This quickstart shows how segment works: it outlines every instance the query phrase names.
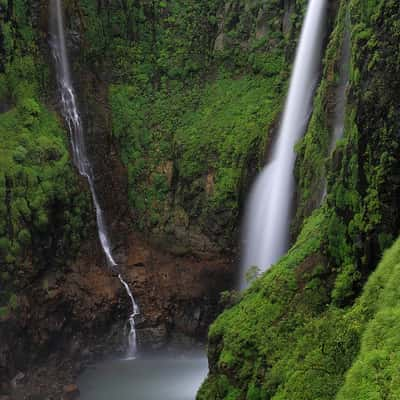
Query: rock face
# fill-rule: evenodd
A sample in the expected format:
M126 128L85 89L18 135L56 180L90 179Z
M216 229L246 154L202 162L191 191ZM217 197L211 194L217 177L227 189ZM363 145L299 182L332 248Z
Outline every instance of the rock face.
M232 273L229 260L214 257L210 254L208 259L200 259L193 257L179 257L167 253L149 245L133 234L129 240L133 245L129 247L126 266L121 269L131 287L141 309L141 315L138 327L139 342L145 345L159 346L164 344L175 336L188 336L198 340L204 338L208 327L218 311L219 292L232 286Z
M218 312L219 291L230 288L232 279L232 261L216 251L213 241L200 233L193 225L187 230L187 223L173 224L174 242L165 237L149 240L132 231L133 212L127 201L127 171L122 165L112 139L106 79L92 66L80 62L81 32L73 27L80 24L70 23L68 41L77 93L84 122L89 155L95 172L96 187L115 249L116 258L121 265L121 271L132 290L141 310L137 323L139 348L155 348L182 341L197 342L205 338L207 327ZM75 259L72 251L68 259L52 248L46 254L45 263L37 260L27 250L21 270L14 269L17 283L9 286L15 300L7 314L0 313L0 395L31 396L65 395L64 385L72 382L85 363L105 353L117 352L122 353L126 350L127 338L126 322L131 311L129 298L118 280L106 267L97 237L94 209L79 217L88 233L83 240L79 240L79 256ZM47 26L48 16L46 1L35 1L31 12L24 8L18 11L24 14L38 34L37 43L38 51L49 66L53 64L49 55ZM68 229L61 219L54 219L54 232L43 232L43 238L68 247L66 241L53 234ZM49 109L57 109L57 95L54 75L49 77L51 83L46 89ZM56 202L49 215L63 215L69 210ZM162 171L172 180L172 164L165 164ZM86 182L82 178L78 190L87 193ZM72 19L75 11L68 8L67 19ZM3 100L1 110L6 111L9 105ZM211 192L213 184L211 175L207 185ZM12 380L20 373L24 374L24 379Z
M78 385L72 384L68 384L70 385L66 385L63 389L63 395L62 399L65 400L78 400L80 395L80 392L77 386Z
M117 278L105 267L95 245L86 249L78 260L66 272L52 272L41 278L25 291L19 298L20 306L16 313L0 322L0 380L16 382L13 386L19 392L47 394L60 392L64 381L73 380L84 362L113 351L122 353L126 350L127 340L126 322L131 311L128 297ZM205 339L207 328L218 312L219 292L231 287L231 261L211 256L202 260L191 257L177 257L150 245L139 236L133 234L127 238L128 248L125 264L120 269L131 288L142 312L137 321L139 349L152 349L165 346L172 342L184 342L194 343ZM43 378L53 375L53 370L63 370L62 375L56 374L54 387L50 385L43 385ZM17 381L12 377L21 377L24 373L24 378ZM45 365L41 369L35 365Z

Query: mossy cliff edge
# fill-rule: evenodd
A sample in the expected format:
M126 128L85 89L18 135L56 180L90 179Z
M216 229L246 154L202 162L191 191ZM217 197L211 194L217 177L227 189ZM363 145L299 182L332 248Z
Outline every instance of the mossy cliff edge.
M305 1L272 2L210 1L201 3L190 1L134 1L112 2L84 0L64 2L67 45L85 130L89 156L94 166L97 189L109 226L116 255L146 317L138 323L139 339L154 344L165 343L176 329L198 336L205 330L216 310L218 292L231 286L240 210L248 187L258 168L263 165L281 110L304 8ZM106 268L97 237L95 215L85 181L79 178L70 158L68 133L61 116L51 54L49 50L48 0L8 0L0 2L0 132L1 142L0 199L0 313L0 376L7 386L18 371L32 369L33 373L25 381L26 386L35 387L36 365L47 361L49 354L61 353L70 361L64 377L55 377L55 390L79 368L81 355L90 353L100 342L112 348L123 346L122 327L128 313L129 301ZM174 276L186 282L183 289L173 285ZM199 309L201 317L193 321L194 311Z
M158 320L160 298L145 295L154 282L164 282L167 293L174 293L172 283L161 280L162 267L183 279L214 269L219 281L231 282L242 209L251 184L258 171L265 165L280 119L307 0L166 0L126 0L122 1L64 0L67 43L86 130L89 152L98 173L96 181L117 254L132 287L149 307L151 338L169 334L168 322ZM384 252L398 238L400 222L399 94L399 3L393 0L330 0L323 65L307 133L297 146L296 176L297 180L296 213L292 227L293 247L285 257L245 293L237 304L222 314L209 331L210 375L197 396L201 399L304 399L397 398L395 329L381 329L396 322L395 278L398 243L389 251L377 269ZM7 333L7 341L0 339L0 376L9 379L26 363L28 337L44 361L52 350L53 338L80 336L70 347L78 354L87 337L95 342L98 325L106 336L108 316L113 316L112 324L123 321L128 304L108 273L98 245L94 213L86 185L78 177L70 159L68 135L58 111L56 87L48 45L48 1L1 0L0 11L0 334ZM349 30L351 54L343 138L331 147L344 41ZM204 290L195 285L197 298L183 297L182 302L192 301L196 308L212 289L214 297L223 284ZM95 306L96 320L78 319ZM170 298L172 321L182 316ZM13 345L14 332L24 332L17 347ZM34 296L45 300L32 309L30 303ZM376 336L384 338L372 352Z
M398 240L379 263L384 251L399 234L399 215L400 193L399 120L396 114L400 104L396 94L399 89L398 70L400 5L394 1L341 2L325 54L323 75L315 100L314 109L306 135L298 145L297 177L299 182L298 207L297 216L305 223L297 222L294 231L300 231L296 243L282 260L244 292L240 301L222 314L209 330L209 352L210 372L198 395L198 399L309 399L394 399L399 396L398 365L398 323L396 317L399 305L397 283L400 247ZM348 85L344 135L331 155L329 148L333 129L332 113L335 89L338 81L339 61L346 24L350 24L351 34L350 80ZM327 195L320 206L325 180L327 178Z

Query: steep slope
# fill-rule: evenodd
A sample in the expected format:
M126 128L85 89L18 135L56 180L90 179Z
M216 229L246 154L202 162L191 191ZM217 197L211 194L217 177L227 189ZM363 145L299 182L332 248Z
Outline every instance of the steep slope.
M399 108L398 96L397 59L399 51L397 19L400 11L398 3L390 1L360 2L341 2L324 61L325 68L307 135L298 146L299 216L311 215L304 224L297 242L285 257L247 291L237 305L223 313L211 327L209 335L210 374L199 393L199 399L334 399L338 393L339 398L395 398L397 389L393 368L397 360L389 356L389 343L397 347L390 330L378 350L383 358L387 355L387 369L382 373L389 380L385 383L372 379L370 389L366 378L377 366L366 352L373 347L373 338L393 319L394 309L378 311L391 291L390 275L395 276L398 243L385 258L364 289L364 294L354 303L369 275L376 267L383 252L399 234L400 169L399 144L399 122L393 111ZM329 150L333 125L333 113L341 50L347 20L351 25L351 70L346 111L344 136L331 157ZM326 174L328 178L328 195L322 207L312 214L312 210L321 202ZM356 395L358 385L363 389Z
M77 17L72 20L72 29L82 33L82 61L93 67L109 86L109 96L113 125L113 137L119 148L122 160L128 171L128 190L129 204L134 213L134 223L136 228L147 233L164 246L179 243L171 249L178 254L201 254L205 252L235 252L237 245L237 231L243 198L258 166L263 165L279 116L289 74L289 69L304 7L302 2L222 1L208 1L200 4L189 0L161 2L126 2L126 6L85 0L79 5L69 7Z
M82 240L87 237L87 218L90 211L87 194L81 191L80 184L70 162L67 138L55 113L44 101L49 92L46 88L49 70L39 50L40 32L23 6L13 8L11 3L2 6L0 40L3 56L0 63L0 100L2 112L0 116L0 258L1 272L0 313L4 318L12 308L17 308L18 301L14 292L27 286L47 270L61 268L75 256Z
M399 306L399 289L398 284L400 261L400 240L398 240L392 248L386 252L382 261L367 283L362 296L354 308L353 313L364 314L371 317L362 336L360 352L352 366L346 375L346 379L337 396L337 400L350 399L397 399L400 394L400 386L398 374L399 364L398 354L399 346L398 324Z
M232 254L236 249L236 234L242 197L258 163L262 164L279 115L303 5L295 2L266 5L262 2L210 1L203 6L191 1L151 2L108 2L87 0L80 2L66 2L67 43L87 136L88 151L96 172L96 184L122 270L139 301L143 316L138 320L139 338L143 345L162 345L175 336L187 334L197 339L203 336L218 307L218 293L232 284ZM71 379L80 366L81 358L90 359L97 351L123 349L123 327L128 311L128 300L105 266L96 235L94 212L85 182L79 179L70 159L67 133L60 118L54 74L48 44L48 1L13 0L1 2L0 132L2 141L1 190L3 224L1 228L0 357L1 380L5 380L8 392L10 380L21 370L26 374L21 390L43 395L58 391L64 380ZM54 388L45 388L41 383L43 369L35 366L47 362L49 355L54 356L48 370L66 370L64 378L56 373Z

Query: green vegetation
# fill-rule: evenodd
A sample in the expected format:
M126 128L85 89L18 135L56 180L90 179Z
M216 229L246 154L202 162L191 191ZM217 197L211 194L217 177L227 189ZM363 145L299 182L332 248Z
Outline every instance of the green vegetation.
M139 222L142 228L151 228L169 216L165 212L171 205L170 189L177 191L185 211L192 219L198 218L206 226L208 214L229 208L231 215L231 231L237 218L242 177L251 157L257 157L265 145L268 129L277 118L281 104L278 100L281 96L279 78L252 77L239 79L223 78L202 88L197 87L187 91L180 85L172 89L163 88L155 94L144 96L134 87L124 85L112 86L110 99L114 114L114 135L120 140L122 158L128 166L130 185L130 199L134 207L139 213ZM179 179L178 188L172 188L173 179ZM195 194L194 204L189 198ZM203 193L196 195L196 190Z
M386 215L400 188L395 178L399 170L399 160L396 155L398 122L384 111L396 107L394 95L397 86L389 83L392 70L397 64L398 43L392 40L398 33L398 29L391 16L398 11L394 2L373 2L375 6L361 4L357 1L341 2L336 22L325 56L324 73L314 104L314 111L307 134L298 146L297 176L299 184L299 203L294 229L298 230L303 219L319 204L326 175L328 179L328 205L333 212L330 217L328 234L330 238L329 252L330 258L341 272L338 276L333 297L338 303L350 301L357 295L371 270L377 263L383 250L389 246L399 229L392 222L399 221L398 210L393 210L393 221ZM335 101L335 87L338 77L341 49L346 23L346 12L350 12L352 39L351 81L348 89L351 100L347 107L344 139L339 142L332 157L328 154L330 135L333 129L333 117ZM360 81L366 86L360 91ZM385 24L377 29L383 19ZM393 53L393 60L386 56Z
M398 325L399 307L399 289L398 282L400 270L400 240L398 240L390 251L386 253L384 258L377 270L372 276L366 286L365 292L357 306L360 315L365 314L371 318L362 337L360 353L346 376L346 380L337 397L338 400L349 399L398 399L400 389L398 377L399 363L398 355L399 347L399 329Z
M221 301L228 308L209 329L210 374L198 395L199 400L294 400L395 399L400 397L398 316L400 240L381 257L399 235L400 215L399 97L400 12L398 0L340 0L331 3L327 42L322 73L308 130L297 146L297 212L293 228L294 246L270 271L259 278L256 266L249 275L252 285L244 294L224 292ZM111 112L93 127L93 142L112 126L112 140L128 173L128 204L134 214L135 228L159 238L165 234L169 247L178 242L182 254L192 250L195 242L205 251L234 251L241 209L253 177L264 164L278 123L306 0L206 0L139 0L105 1L83 0L64 2L73 51L73 69L80 76L87 108ZM48 86L51 73L43 54L45 32L41 32L42 19L27 0L0 1L0 320L10 318L23 303L19 292L51 268L61 269L77 252L86 235L87 222L92 216L87 192L83 191L69 158L67 135L50 104L56 103ZM344 136L330 155L330 145L344 32L351 29L351 60ZM321 195L326 182L328 195L320 207ZM97 96L98 84L109 96ZM48 290L48 281L43 280L43 289Z
M326 213L322 210L308 219L296 244L282 260L252 286L237 305L224 312L211 327L209 335L209 355L211 364L211 374L199 392L198 399L254 399L295 400L337 399L380 399L395 398L398 392L397 377L398 358L395 353L399 346L397 321L399 303L397 279L399 274L400 240L386 253L382 261L365 286L363 294L351 308L343 309L329 304L330 285L327 272L327 259L321 254L326 236Z
M399 397L398 360L396 353L399 347L398 328L398 274L400 254L400 238L379 263L383 253L399 234L399 207L400 192L399 121L394 112L399 106L398 96L399 84L393 75L398 73L399 35L399 7L395 1L341 2L325 55L323 77L314 102L314 109L307 134L299 144L296 173L300 188L298 212L294 230L301 232L295 244L285 257L247 290L238 304L224 312L211 327L209 335L210 374L198 395L198 399L272 399L276 400L393 399ZM332 123L334 96L347 8L350 12L352 52L351 77L346 115L344 139L340 141L331 157L328 153ZM320 209L313 211L318 206L326 174L328 187L327 199Z
M346 26L346 15L349 6L346 2L342 2L325 52L323 76L314 99L313 112L307 131L302 140L297 145L297 154L296 171L299 196L294 225L294 230L298 231L301 227L303 220L311 214L313 210L319 206L326 183L326 178L329 167L329 150L333 125L333 120L335 104L335 91L339 79L342 45L345 35L345 30L351 28Z
M190 0L124 2L106 6L90 0L85 0L79 5L69 4L70 11L79 16L74 22L73 28L84 32L85 41L80 62L107 73L113 124L113 135L119 144L121 157L128 170L130 204L135 212L137 228L152 233L167 233L183 219L196 226L221 248L231 248L239 222L239 213L243 198L255 169L263 165L272 133L279 117L287 82L295 35L299 30L304 3L299 1L287 16L276 0L267 5L260 1L209 1L201 3ZM288 21L282 30L282 21L285 17Z
M87 208L87 196L79 191L77 178L74 172L69 158L67 138L54 112L48 111L43 102L46 91L43 83L48 75L48 69L43 63L38 50L36 33L29 22L27 5L22 1L16 1L11 9L10 19L0 20L1 34L4 44L4 55L0 70L0 102L6 110L0 116L0 305L7 304L0 309L1 317L6 316L17 307L18 302L13 291L32 277L36 272L48 267L59 267L65 265L66 259L75 254L85 233L84 219Z
M331 173L328 177L328 204L333 211L330 222L330 255L338 267L339 272L333 297L337 303L345 303L352 300L359 291L371 271L377 264L382 253L398 235L400 216L398 208L392 206L399 200L400 186L398 179L400 168L400 159L398 153L399 120L391 111L399 106L395 94L399 88L399 82L393 82L391 78L398 69L397 55L399 51L399 31L395 17L399 12L397 2L375 2L374 12L370 13L372 9L354 0L350 5L352 25L352 52L350 94L351 102L348 107L345 129L345 137L338 147L333 157Z
M211 375L205 383L199 393L198 399L231 399L298 398L299 392L295 390L296 397L290 397L284 384L300 359L304 359L319 337L315 333L315 328L324 322L318 320L319 314L324 311L329 298L329 287L323 284L326 278L326 260L322 253L326 236L326 210L321 210L310 218L306 223L303 230L296 243L286 256L266 274L255 282L237 305L223 313L212 326L209 333L209 356L212 363ZM321 393L314 392L310 399L324 399ZM312 364L318 356L318 352L308 361ZM306 338L316 337L308 344ZM321 328L321 334L330 334Z

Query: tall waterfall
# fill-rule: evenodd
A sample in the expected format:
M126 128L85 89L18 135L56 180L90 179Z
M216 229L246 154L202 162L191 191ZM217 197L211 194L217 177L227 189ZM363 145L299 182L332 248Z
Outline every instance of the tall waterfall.
M95 188L93 171L87 155L84 137L84 132L71 77L68 56L66 46L62 4L62 0L50 0L50 23L51 37L50 44L55 62L58 84L60 92L62 109L63 116L69 128L73 160L80 174L86 178L90 189L95 209L98 231L100 242L109 266L113 269L117 271L117 264L112 254L112 250L103 212L101 208ZM132 303L132 313L129 319L130 326L129 343L129 356L133 357L136 350L136 335L134 318L139 312L138 308L128 285L119 273L118 277L126 291Z
M295 144L305 132L312 106L312 101L321 63L321 57L327 0L310 0L298 47L288 95L278 137L273 149L271 160L256 180L248 201L245 219L243 245L243 253L240 284L242 288L246 286L245 276L248 269L253 266L257 266L262 270L266 270L273 264L287 251L289 240L289 232L291 217L291 209L295 183L293 173L296 155L294 149Z

